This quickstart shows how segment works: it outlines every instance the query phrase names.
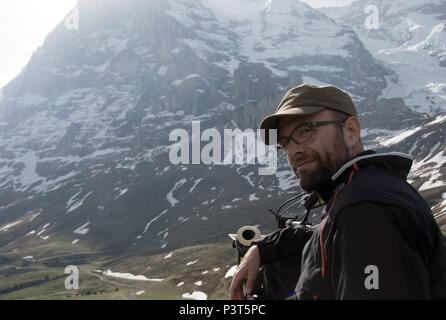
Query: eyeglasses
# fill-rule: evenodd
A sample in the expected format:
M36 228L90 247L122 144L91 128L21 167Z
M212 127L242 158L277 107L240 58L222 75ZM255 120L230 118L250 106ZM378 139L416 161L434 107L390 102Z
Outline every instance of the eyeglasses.
M291 133L288 137L283 137L278 139L278 147L285 152L289 145L290 141L292 141L296 144L302 144L308 141L312 136L315 128L327 125L334 124L340 124L345 122L348 118L343 119L327 121L310 122L302 124L296 127Z

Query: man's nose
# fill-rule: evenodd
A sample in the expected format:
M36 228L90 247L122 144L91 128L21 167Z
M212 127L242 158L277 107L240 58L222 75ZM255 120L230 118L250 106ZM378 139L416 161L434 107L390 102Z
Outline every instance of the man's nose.
M304 152L304 148L303 148L302 144L297 144L292 140L291 140L288 145L287 152L288 156L295 157L295 156L303 153Z

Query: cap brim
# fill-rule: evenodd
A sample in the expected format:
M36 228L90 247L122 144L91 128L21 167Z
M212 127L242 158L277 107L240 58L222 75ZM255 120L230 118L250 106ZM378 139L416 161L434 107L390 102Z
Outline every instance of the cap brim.
M278 129L278 125L279 119L292 116L302 116L307 115L314 114L321 111L326 108L322 107L317 107L311 106L307 107L299 107L291 108L286 110L280 111L272 115L268 116L261 121L260 128L266 131L261 135L263 140L265 144L270 145L268 137L268 130L274 129Z

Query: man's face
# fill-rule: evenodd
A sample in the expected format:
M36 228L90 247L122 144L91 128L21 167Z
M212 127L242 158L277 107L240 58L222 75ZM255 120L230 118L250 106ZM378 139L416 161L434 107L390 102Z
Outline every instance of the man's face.
M352 155L344 140L343 128L341 124L331 124L314 128L310 139L302 144L296 144L291 140L288 145L287 152L288 161L294 172L299 179L302 189L308 192L314 191L330 180L332 175L345 163L351 159ZM279 137L289 137L293 130L300 125L306 123L314 121L325 121L343 119L341 116L330 110L324 110L315 114L305 116L284 118L279 120L278 129Z

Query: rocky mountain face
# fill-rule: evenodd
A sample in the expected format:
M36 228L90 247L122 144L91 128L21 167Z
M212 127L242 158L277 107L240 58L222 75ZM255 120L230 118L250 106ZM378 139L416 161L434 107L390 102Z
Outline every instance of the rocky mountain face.
M417 109L408 102L406 95L390 97L384 93L402 82L399 71L377 56L360 37L361 33L298 1L290 0L232 0L223 2L218 0L128 0L80 0L79 5L79 30L67 30L62 22L47 38L18 77L3 89L0 107L0 246L7 249L63 241L70 249L85 244L99 249L146 250L151 252L222 239L245 223L273 227L274 219L265 213L299 190L296 181L283 158L279 158L277 172L273 175L258 175L260 163L228 164L172 164L168 156L174 142L169 137L173 130L185 129L192 138L192 122L200 121L200 129L216 128L222 135L224 129L256 129L261 118L274 109L286 90L302 82L335 84L349 91L360 109L363 120L365 141L368 146L410 152L416 157L412 182L427 194L437 214L446 209L445 168L445 117L438 108L424 105ZM430 57L437 62L434 73L426 72L423 76L435 78L443 68L440 56ZM243 142L234 147L243 150Z
M394 71L394 75L387 78L389 86L382 92L382 98L402 98L411 109L421 113L441 113L446 111L446 84L445 80L446 64L446 1L442 0L414 1L395 1L381 0L377 1L360 0L353 2L350 6L339 8L326 8L321 10L341 24L345 24L353 28L367 49L390 70Z

